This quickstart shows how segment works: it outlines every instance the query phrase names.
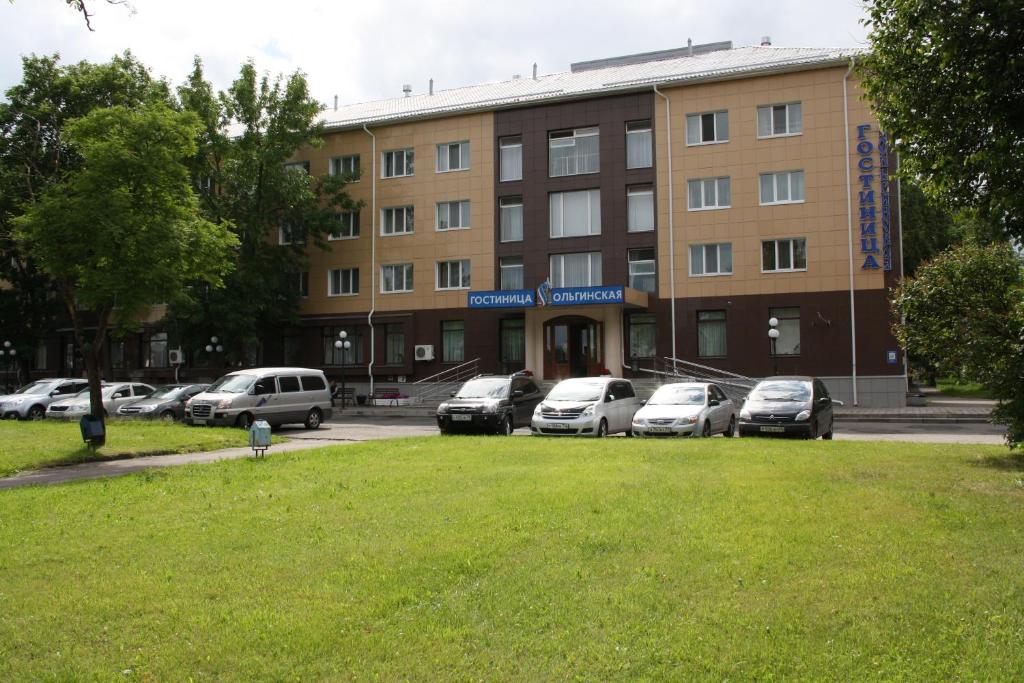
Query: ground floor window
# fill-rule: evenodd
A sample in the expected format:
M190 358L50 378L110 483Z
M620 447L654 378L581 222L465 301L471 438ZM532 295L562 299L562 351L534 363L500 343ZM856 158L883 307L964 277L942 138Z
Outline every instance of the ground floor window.
M629 358L652 358L656 356L656 347L657 325L655 316L651 314L635 314L629 317Z
M333 366L362 364L364 360L363 339L363 328L355 325L348 326L328 326L323 328L323 349L324 365ZM336 348L335 342L341 340L339 333L344 330L347 335L345 341L350 342L350 348L346 350Z
M505 319L500 321L500 334L501 358L504 363L525 363L525 321L521 319Z
M122 369L127 368L126 348L126 344L124 340L108 340L110 365L111 369Z
M464 321L442 321L442 362L464 362Z
M774 351L776 355L800 355L800 316L798 307L769 308L769 317L778 319L778 329L780 334L776 341Z
M714 311L697 311L697 319L698 357L726 357L726 313L723 309Z
M282 341L284 366L301 366L300 359L301 339L297 336L285 336Z
M165 368L169 366L168 357L168 336L166 332L154 332L143 338L143 347L141 356L143 361L143 367L148 368Z
M47 368L48 361L47 344L43 343L36 348L33 359L33 364L32 369L37 370L46 370Z
M385 324L385 363L389 365L400 365L404 363L405 345L404 326L401 324Z

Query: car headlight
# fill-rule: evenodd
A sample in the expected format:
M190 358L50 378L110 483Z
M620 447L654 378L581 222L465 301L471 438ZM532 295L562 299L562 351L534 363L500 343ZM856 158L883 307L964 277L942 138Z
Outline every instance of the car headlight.
M144 405L137 408L139 412L147 413L152 412L156 409L156 405Z
M449 404L447 403L440 403L437 410L438 414L445 414L447 413L449 408Z
M88 407L82 404L77 404L69 407L69 412L85 412Z
M232 405L232 399L220 399L216 404L216 408L222 408L220 409L230 408Z
M803 410L796 415L795 420L798 421L805 421L810 419L811 414L809 410Z
M740 419L747 420L751 420L751 414L749 410L744 408L739 412Z
M498 403L489 401L482 405L482 412L486 414L492 414L496 412L497 404Z
M14 407L19 405L25 402L26 398L17 398L13 399L10 399L4 402L7 407Z
M689 417L680 418L679 422L682 424L696 424L698 420L698 415L688 416Z
M647 424L647 420L643 418L639 418L635 417L633 419L633 424L637 426L646 426Z
M542 414L543 404L538 404L535 409L533 413L536 418Z
M588 405L582 412L581 416L585 417L594 415L595 404Z

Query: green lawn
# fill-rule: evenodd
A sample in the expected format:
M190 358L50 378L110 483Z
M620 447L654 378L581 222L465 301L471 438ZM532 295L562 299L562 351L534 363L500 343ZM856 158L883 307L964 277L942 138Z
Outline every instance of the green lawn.
M712 439L687 442L476 437L375 442L158 471L108 480L0 492L0 680L688 680L692 679L1021 680L1024 676L1024 460L999 447Z
M936 379L936 387L942 394L952 397L987 398L991 397L989 393L981 384L974 382L961 381L954 378Z
M0 476L6 476L22 470L62 464L145 455L191 452L247 445L247 434L241 430L222 428L196 428L157 420L149 421L107 420L107 444L94 453L84 446L78 422L48 421L26 422L5 420L0 422Z

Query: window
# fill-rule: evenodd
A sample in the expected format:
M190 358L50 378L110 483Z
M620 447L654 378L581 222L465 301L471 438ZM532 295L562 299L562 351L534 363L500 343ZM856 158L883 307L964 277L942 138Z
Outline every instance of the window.
M437 144L437 164L436 169L437 173L470 169L470 148L468 140L460 142Z
M39 345L35 350L33 357L32 370L46 370L48 366L48 352L46 343L44 342Z
M731 182L729 177L712 178L688 180L688 211L729 208L731 204Z
M339 175L344 176L351 181L358 181L360 174L360 155L349 155L331 158L329 164L329 173L332 175Z
M694 145L727 142L729 138L728 111L723 111L696 114L690 114L686 116L687 130L687 145Z
M436 288L439 290L454 289L468 289L470 286L470 260L442 261L436 263Z
M595 127L549 133L549 175L553 177L574 175L590 173L597 173L599 169L599 129Z
M503 257L499 260L500 280L500 289L507 290L522 289L524 285L523 257L519 256Z
M414 206L405 206L403 207L395 207L385 208L381 210L381 234L385 236L404 234L411 234L413 230L414 210Z
M525 363L525 323L524 319L501 319L500 324L500 347L502 363Z
M442 321L442 362L462 362L464 359L464 321Z
M323 345L324 365L333 366L361 364L364 362L364 327L350 325L348 326L331 326L323 328ZM344 330L347 334L346 341L350 342L350 349L340 349L335 346L335 342L340 340L339 333Z
M656 347L657 327L655 314L635 314L629 317L629 358L652 358L656 356Z
M334 214L338 224L334 230L329 234L329 240L353 239L359 237L360 231L360 211L344 211Z
M114 369L123 369L127 368L126 348L126 344L124 340L111 340L108 342L109 346L110 367Z
M764 173L760 175L760 201L761 205L774 204L796 203L805 201L804 182L804 171L791 171L789 172Z
M762 138L800 134L802 130L802 108L800 102L795 103L761 106L757 107L758 137Z
M794 238L792 239L768 240L762 241L762 272L786 272L806 270L806 238Z
M282 353L285 366L296 366L301 365L301 339L297 336L290 335L282 337Z
M309 271L302 271L294 274L295 279L296 291L299 297L309 297Z
M280 376L278 379L281 393L293 393L298 392L301 390L298 376Z
M279 245L300 245L305 244L305 230L301 227L288 222L283 222L279 228Z
M800 316L798 307L785 307L783 308L769 308L769 318L773 317L778 320L779 337L775 341L774 355L800 355Z
M392 365L400 365L404 363L405 351L405 343L404 328L402 324L387 324L384 326L385 346L385 364Z
M301 377L302 391L315 391L328 389L325 383L323 378L318 376L310 376L306 375Z
M651 293L655 292L656 284L655 248L644 248L642 249L632 249L628 250L629 287L637 290Z
M549 264L553 287L575 287L598 286L602 285L602 265L600 252L557 254L551 256Z
M550 236L554 238L593 235L599 235L601 230L600 190L594 189L573 192L551 193L550 198Z
M522 143L521 136L513 136L503 137L499 139L499 181L516 181L522 179Z
M168 336L166 332L152 333L144 339L142 358L144 367L149 368L163 368L168 367Z
M517 196L500 198L499 203L500 214L499 218L500 228L500 242L506 242L523 241L523 213L522 198Z
M413 264L409 263L402 264L384 265L381 268L381 292L386 293L409 292L413 291Z
M437 203L436 216L436 229L440 231L459 229L465 229L470 227L470 221L469 200L461 200L463 201L443 202Z
M643 168L650 168L653 162L652 149L652 136L651 121L642 121L626 123L626 169Z
M310 161L300 161L296 162L285 163L284 167L286 171L299 171L304 172L308 174L310 170Z
M690 245L690 276L723 275L732 274L732 264L731 243L720 243L716 244Z
M654 211L653 188L649 185L627 187L627 226L629 232L641 232L654 230Z
M726 311L722 310L713 311L697 311L697 319L698 357L726 357Z
M382 178L390 178L408 176L413 175L414 150L411 148L406 149L387 151L382 153Z
M348 268L346 269L332 269L328 271L328 296L341 296L354 295L359 293L359 268Z

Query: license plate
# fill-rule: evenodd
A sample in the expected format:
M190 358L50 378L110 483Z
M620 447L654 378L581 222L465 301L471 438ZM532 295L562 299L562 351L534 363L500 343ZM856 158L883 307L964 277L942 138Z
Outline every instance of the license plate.
M669 433L673 430L669 427L650 427L648 431L655 433Z
M451 416L453 421L471 421L473 416L465 414L455 414Z
M554 423L550 425L551 428L556 429L565 430L569 428L569 425L562 423Z
M195 418L193 420L193 424L199 425L203 425L207 424L207 419Z
M781 426L760 426L760 431L762 432L781 433L785 433L785 428Z

